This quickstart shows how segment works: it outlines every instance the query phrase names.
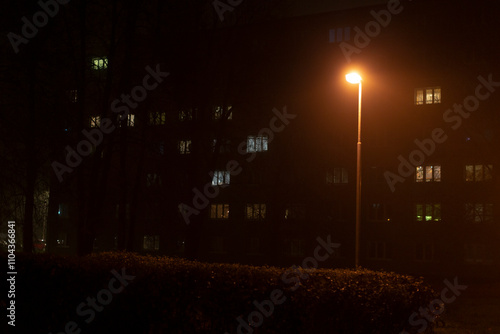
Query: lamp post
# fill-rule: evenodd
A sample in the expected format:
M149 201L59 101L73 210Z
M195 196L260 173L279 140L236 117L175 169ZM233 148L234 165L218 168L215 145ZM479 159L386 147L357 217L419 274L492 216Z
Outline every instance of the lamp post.
M356 73L350 73L346 75L346 79L350 84L359 84L358 105L358 128L357 151L357 162L356 185L356 211L355 234L355 268L358 268L359 264L360 236L361 205L361 116L362 94L362 79L360 75Z

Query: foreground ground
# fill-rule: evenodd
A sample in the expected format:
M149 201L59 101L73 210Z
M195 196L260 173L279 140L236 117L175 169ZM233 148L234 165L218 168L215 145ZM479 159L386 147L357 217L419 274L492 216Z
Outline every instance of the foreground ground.
M452 303L446 305L446 309L443 315L444 326L436 329L436 334L481 334L485 333L492 334L500 334L500 282L489 283L468 284L468 288ZM437 291L441 291L444 287L442 281L440 287L438 282L432 284Z

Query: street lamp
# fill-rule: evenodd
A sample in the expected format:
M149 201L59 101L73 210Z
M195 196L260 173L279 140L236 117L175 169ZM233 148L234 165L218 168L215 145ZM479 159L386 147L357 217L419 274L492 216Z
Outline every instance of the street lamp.
M356 188L356 211L355 234L355 268L358 268L359 264L359 251L360 247L359 243L360 237L360 230L361 208L361 116L362 94L362 80L361 76L357 73L353 72L346 75L346 79L349 83L354 84L359 84L358 105L358 129L357 152L357 165Z

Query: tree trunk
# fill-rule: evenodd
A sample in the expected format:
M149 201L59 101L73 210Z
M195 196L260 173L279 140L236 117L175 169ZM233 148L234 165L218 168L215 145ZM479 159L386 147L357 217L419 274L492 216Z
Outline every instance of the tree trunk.
M30 81L28 89L28 122L25 135L26 145L25 151L26 157L26 179L25 200L24 217L23 240L23 251L27 253L33 253L33 220L34 206L35 186L37 174L35 140L35 129L36 119L35 104L36 94L35 90L36 78L36 62L33 55L33 57L29 59L29 67Z

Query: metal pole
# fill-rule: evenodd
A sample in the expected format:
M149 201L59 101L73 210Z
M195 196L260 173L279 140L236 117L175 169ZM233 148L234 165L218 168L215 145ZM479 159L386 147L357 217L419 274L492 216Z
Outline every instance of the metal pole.
M361 209L361 114L362 92L362 83L360 80L359 84L358 107L358 129L357 152L357 167L356 190L356 215L355 238L355 268L359 268L360 248L360 231Z

